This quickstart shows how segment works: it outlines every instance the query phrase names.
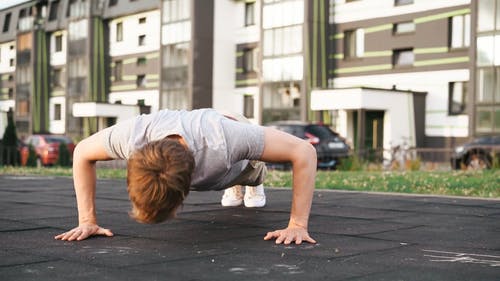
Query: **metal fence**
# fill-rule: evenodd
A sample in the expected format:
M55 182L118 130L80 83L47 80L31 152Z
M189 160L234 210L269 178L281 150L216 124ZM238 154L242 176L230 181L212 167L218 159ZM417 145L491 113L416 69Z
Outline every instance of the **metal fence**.
M395 147L391 149L372 149L353 151L352 155L360 158L363 162L375 165L380 165L382 169L391 170L397 169L402 170L416 169L437 170L447 170L451 169L450 160L454 150L450 148L407 148Z

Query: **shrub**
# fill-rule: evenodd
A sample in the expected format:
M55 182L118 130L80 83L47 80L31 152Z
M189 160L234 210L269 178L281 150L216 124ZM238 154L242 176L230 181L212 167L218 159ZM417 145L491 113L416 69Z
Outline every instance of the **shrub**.
M492 162L492 169L500 169L500 156L497 155L499 154L495 154L493 157Z
M31 167L36 167L37 165L37 156L34 147L30 144L28 147L28 156L26 164L26 166Z
M59 149L58 158L56 164L63 167L68 167L71 165L70 160L70 154L67 146L65 143L61 142L59 145Z
M346 158L341 159L339 164L336 168L340 171L359 171L363 170L363 162L357 154L354 154Z
M414 159L407 160L405 164L406 164L406 170L409 171L419 171L421 167L421 161L419 157L418 157Z

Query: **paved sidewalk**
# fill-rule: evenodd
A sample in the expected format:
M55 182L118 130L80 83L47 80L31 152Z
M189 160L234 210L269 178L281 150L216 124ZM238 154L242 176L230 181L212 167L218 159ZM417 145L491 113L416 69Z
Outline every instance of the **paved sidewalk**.
M129 203L124 180L98 180L97 208L100 225L113 229L115 236L111 238L100 237L78 242L54 241L53 236L75 226L77 219L72 181L68 178L2 176L0 178L0 280L283 280L500 280L500 200L480 200L422 196L404 196L346 192L316 191L310 222L310 233L319 243L315 245L278 245L262 239L266 232L286 225L289 215L291 192L287 189L267 189L268 205L263 209L224 208L219 205L221 192L191 193L178 218L173 221L157 225L141 225L128 218Z

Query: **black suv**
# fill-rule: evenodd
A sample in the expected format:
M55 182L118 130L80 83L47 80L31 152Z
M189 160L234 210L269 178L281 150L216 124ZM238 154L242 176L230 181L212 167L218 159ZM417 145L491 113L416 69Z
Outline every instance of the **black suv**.
M277 121L266 125L288 133L308 141L314 146L317 152L318 168L327 169L333 169L339 163L339 159L344 158L349 156L350 148L339 134L333 131L329 127L322 125L314 124L298 121ZM286 166L282 168L290 168ZM277 167L272 165L271 165L271 167Z
M461 169L465 168L470 169L483 169L492 167L494 159L498 159L500 156L500 136L488 136L486 137L481 137L477 138L472 141L461 146L456 147L454 153L451 158L451 165L453 169Z

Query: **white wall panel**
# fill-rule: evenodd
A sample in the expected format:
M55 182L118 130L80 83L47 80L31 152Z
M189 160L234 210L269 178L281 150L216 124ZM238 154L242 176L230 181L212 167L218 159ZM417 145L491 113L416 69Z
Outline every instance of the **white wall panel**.
M117 18L110 21L109 26L110 34L109 38L110 48L110 56L119 56L156 51L159 50L160 44L160 11L158 10L148 12L136 14L124 17ZM116 41L117 27L117 23L122 21L123 31L123 41ZM139 46L139 36L145 35L145 43L143 46ZM139 23L139 18L146 18L145 23Z
M15 71L15 62L16 54L15 41L10 41L12 42L8 42L0 44L0 73L12 72ZM14 62L13 66L10 66L10 60L13 58Z
M355 1L347 3L343 0L335 0L334 15L330 20L336 23L342 23L385 17L394 16L411 13L422 12L428 11L433 9L437 9L470 4L472 0L414 0L414 4L394 6L394 0L367 0Z

